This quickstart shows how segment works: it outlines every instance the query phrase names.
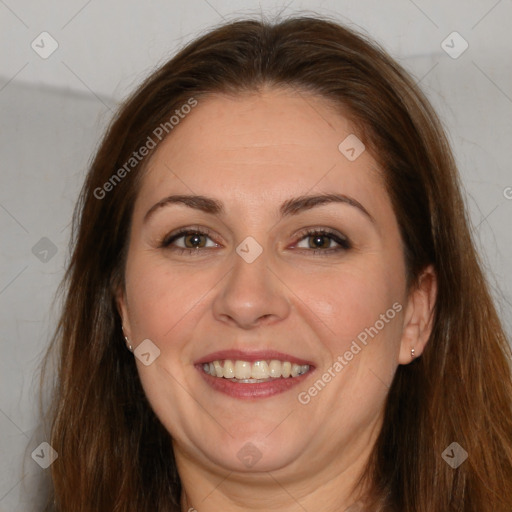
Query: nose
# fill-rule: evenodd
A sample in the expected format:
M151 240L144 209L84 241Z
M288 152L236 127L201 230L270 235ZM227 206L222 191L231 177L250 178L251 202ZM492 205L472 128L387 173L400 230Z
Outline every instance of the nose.
M263 324L269 325L284 320L290 313L290 303L287 297L287 288L275 270L270 268L266 252L264 250L257 259L249 263L236 254L233 267L222 281L222 287L213 302L213 313L215 318L220 321L231 324L244 329L250 329Z

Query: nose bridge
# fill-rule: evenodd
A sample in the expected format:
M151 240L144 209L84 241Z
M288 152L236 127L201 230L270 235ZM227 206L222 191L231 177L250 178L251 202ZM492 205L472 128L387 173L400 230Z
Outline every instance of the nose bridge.
M272 259L268 248L264 248L253 237L248 237L237 246L233 259L233 267L224 281L221 290L215 299L213 308L215 317L219 320L233 322L244 328L252 327L263 319L267 322L285 318L288 314L289 306L285 290L275 274L270 268Z

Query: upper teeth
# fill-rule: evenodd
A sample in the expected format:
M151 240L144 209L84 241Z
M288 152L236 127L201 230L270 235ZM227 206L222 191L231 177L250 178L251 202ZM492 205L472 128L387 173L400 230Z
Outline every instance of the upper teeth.
M310 369L310 365L299 365L288 361L270 360L266 360L254 361L253 363L241 360L231 361L233 360L215 360L215 361L203 364L204 371L212 376L228 378L245 379L261 379L286 377L296 377L305 373Z

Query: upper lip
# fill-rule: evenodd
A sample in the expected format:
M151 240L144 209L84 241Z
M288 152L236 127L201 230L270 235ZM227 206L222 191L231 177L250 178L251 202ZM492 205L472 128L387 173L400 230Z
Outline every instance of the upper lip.
M265 360L273 360L287 361L301 365L315 366L312 362L292 355L273 350L259 350L251 351L232 349L226 349L207 354L194 362L196 364L210 363L216 360L238 360L250 362Z

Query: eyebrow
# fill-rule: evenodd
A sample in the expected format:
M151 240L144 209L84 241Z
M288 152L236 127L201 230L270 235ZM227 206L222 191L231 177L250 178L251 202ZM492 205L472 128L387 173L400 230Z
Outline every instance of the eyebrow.
M292 215L296 215L304 211L320 206L333 203L338 203L347 204L357 209L370 219L372 223L376 223L374 218L361 203L349 196L342 194L324 193L315 195L304 195L284 201L280 207L280 214L281 218ZM225 210L222 202L216 199L201 195L171 195L162 199L152 206L146 213L142 222L146 223L155 212L163 207L175 204L181 204L193 209L200 210L208 214L217 215L225 215Z

